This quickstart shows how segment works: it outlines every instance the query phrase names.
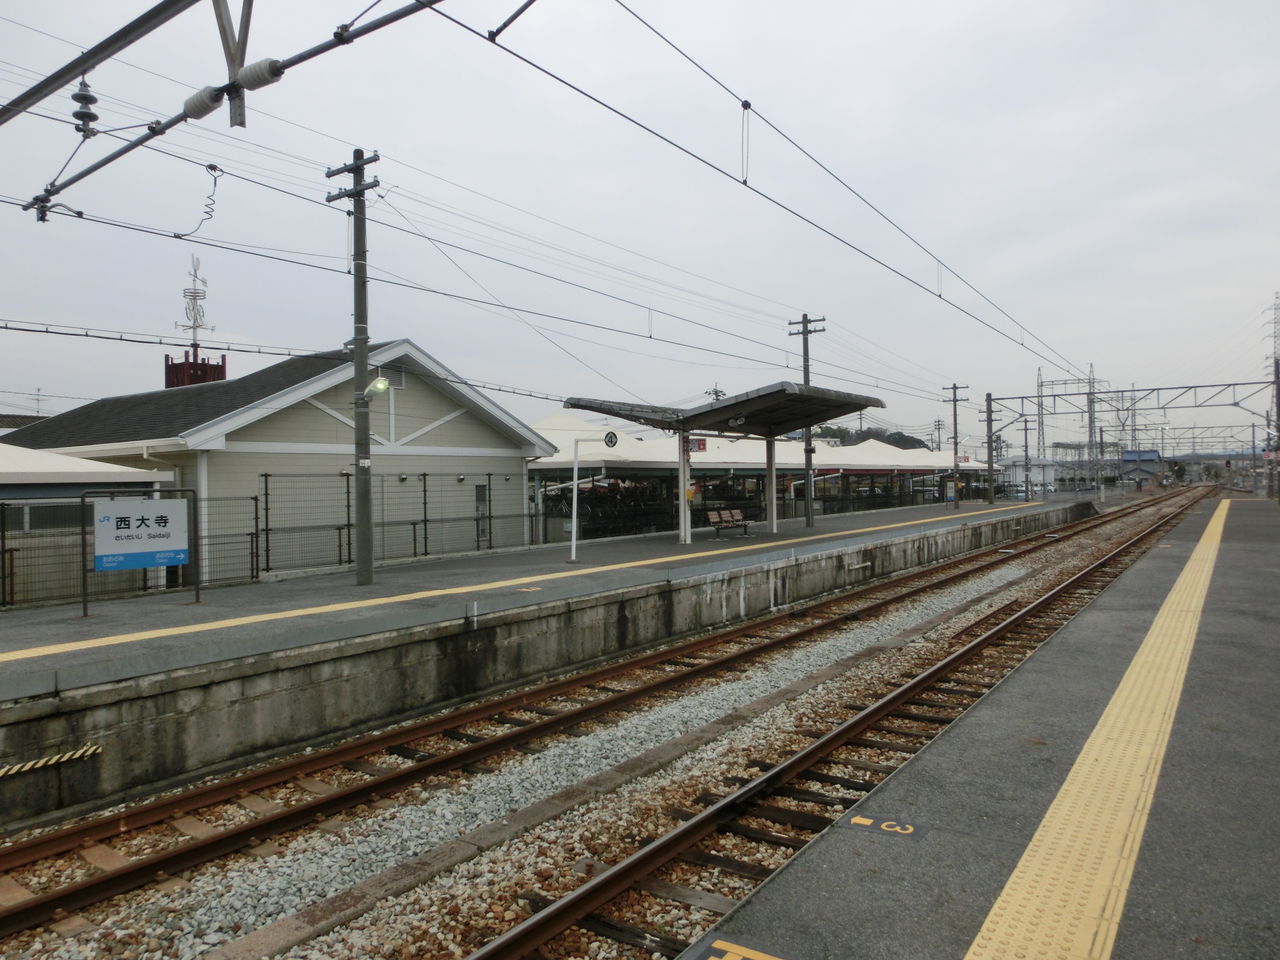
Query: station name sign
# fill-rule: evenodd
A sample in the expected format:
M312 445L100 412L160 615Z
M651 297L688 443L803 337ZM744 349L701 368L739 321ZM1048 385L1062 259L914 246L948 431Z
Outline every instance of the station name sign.
M92 501L94 525L94 568L96 572L183 565L189 561L187 502L182 499L118 499Z

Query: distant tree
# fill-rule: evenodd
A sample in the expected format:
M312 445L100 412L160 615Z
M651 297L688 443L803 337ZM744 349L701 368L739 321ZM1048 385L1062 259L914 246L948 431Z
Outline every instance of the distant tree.
M927 442L899 431L891 432L883 428L875 427L867 427L856 430L834 424L824 424L814 428L814 436L818 438L828 438L838 440L841 446L851 446L869 439L873 439L901 449L929 448Z
M929 445L926 441L906 434L900 431L896 431L887 435L885 442L904 450L921 448L928 449Z
M848 446L855 442L853 432L845 427L832 424L823 424L814 429L813 435L818 438L824 438L837 439L841 446Z

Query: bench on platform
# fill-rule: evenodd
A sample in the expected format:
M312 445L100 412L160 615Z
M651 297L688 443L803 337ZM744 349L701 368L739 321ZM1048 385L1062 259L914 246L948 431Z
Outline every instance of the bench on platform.
M715 531L717 540L722 529L742 528L742 536L749 536L749 525L751 521L746 520L740 510L707 510L708 523Z

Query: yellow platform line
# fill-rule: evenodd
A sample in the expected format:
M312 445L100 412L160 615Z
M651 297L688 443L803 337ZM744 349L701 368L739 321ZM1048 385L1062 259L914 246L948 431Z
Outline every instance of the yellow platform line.
M1042 960L1107 960L1111 955L1173 723L1231 501L1219 505L1062 786L967 953L966 960L1012 960L1024 957Z
M277 611L53 644L0 653L0 663L10 662L147 640L186 635L298 618L331 614L446 596L481 592L536 583L593 575L616 570L673 563L764 549L774 549L791 545L937 522L946 518L937 516L902 522L718 549L610 564L446 588L429 589L407 593ZM1034 504L1017 505L966 512L964 518L1023 509Z

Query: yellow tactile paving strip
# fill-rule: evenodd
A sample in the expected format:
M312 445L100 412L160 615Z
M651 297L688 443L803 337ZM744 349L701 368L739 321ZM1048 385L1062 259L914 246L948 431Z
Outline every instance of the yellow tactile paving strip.
M1159 612L1112 698L967 953L966 960L1103 960L1110 958L1157 783L1219 547L1230 501L1222 501Z
M473 593L556 580L596 575L603 572L686 561L763 549L775 549L790 545L938 522L949 517L932 517L856 529L838 531L717 549L532 575L504 580L479 583L277 611L40 646L0 653L0 663L10 662L153 639L178 636L278 621L357 610L438 597ZM1034 504L1018 505L969 511L957 515L967 520L972 517L1023 509Z

